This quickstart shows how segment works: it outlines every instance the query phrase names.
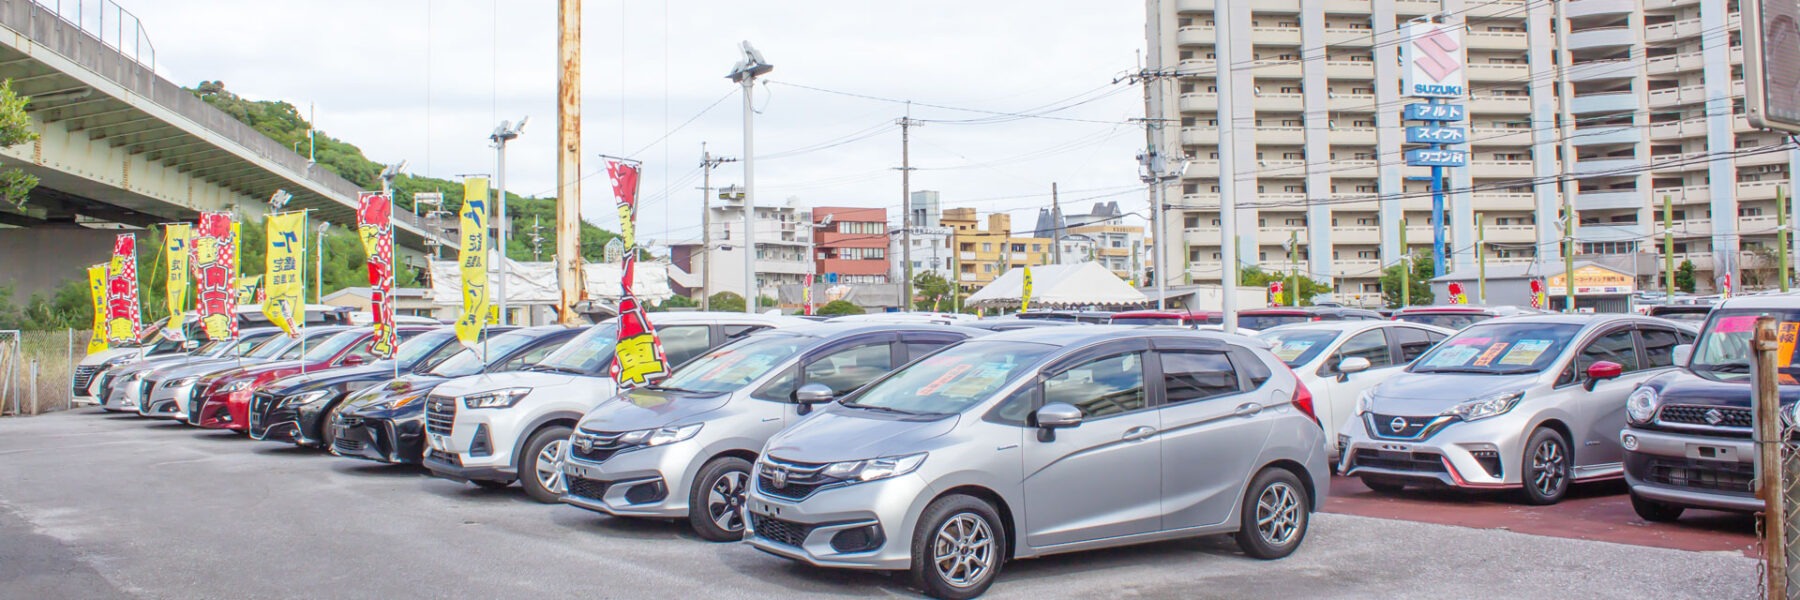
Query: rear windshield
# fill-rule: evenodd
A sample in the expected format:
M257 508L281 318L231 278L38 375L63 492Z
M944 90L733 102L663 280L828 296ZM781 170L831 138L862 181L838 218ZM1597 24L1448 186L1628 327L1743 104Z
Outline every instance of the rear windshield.
M1161 326L1178 326L1184 324L1180 318L1166 317L1115 317L1111 320L1111 324L1122 325Z
M1268 341L1273 345L1272 352L1290 367L1297 367L1308 363L1323 352L1341 333L1337 331L1306 328L1289 328L1270 331L1259 334L1258 338Z
M1461 329L1482 321L1489 320L1492 316L1481 313L1425 313L1421 314L1408 314L1396 315L1395 319L1406 322L1443 327L1453 329Z
M1238 325L1240 327L1258 330L1271 329L1278 326L1291 324L1312 322L1313 318L1307 315L1245 315L1239 314Z
M476 344L471 348L466 348L431 369L430 374L445 377L463 377L477 374L483 371L486 365L492 363L494 359L503 358L538 338L536 334L523 331L514 331L495 336ZM495 357L487 361L482 360L483 356Z

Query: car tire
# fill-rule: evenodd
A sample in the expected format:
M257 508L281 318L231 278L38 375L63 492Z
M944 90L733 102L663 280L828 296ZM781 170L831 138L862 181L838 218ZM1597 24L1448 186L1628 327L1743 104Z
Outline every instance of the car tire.
M743 539L745 531L743 506L751 481L751 463L743 458L726 456L713 459L702 466L693 482L689 500L690 509L689 522L700 538L715 542L739 541Z
M1289 470L1280 468L1267 468L1257 475L1245 492L1240 509L1240 526L1235 535L1239 547L1250 557L1266 560L1280 559L1289 555L1301 545L1308 531L1312 501L1307 489L1299 477Z
M530 437L518 462L519 480L527 495L534 500L546 504L556 503L564 491L561 468L561 457L572 431L570 427L562 425L552 425L541 428Z
M1630 497L1632 507L1638 516L1648 522L1664 523L1677 521L1684 511L1685 507L1648 499L1631 492Z
M1560 502L1566 495L1570 485L1570 468L1572 457L1567 440L1557 431L1547 428L1540 428L1533 432L1525 446L1521 466L1524 502L1534 505L1551 505Z
M470 480L471 483L481 488L489 490L498 490L507 488L511 485L512 481L486 480L476 479L478 480Z
M326 410L320 421L320 430L319 435L320 447L329 452L334 447L336 435L333 424L339 414L344 407L340 402Z
M945 600L965 600L981 596L991 586L1007 558L1006 530L995 509L987 502L971 496L957 494L934 500L923 512L911 540L911 576L914 584L929 596ZM949 560L948 568L942 567Z
M1366 476L1361 479L1362 483L1371 490L1379 494L1388 495L1397 495L1403 493L1407 486L1403 480Z

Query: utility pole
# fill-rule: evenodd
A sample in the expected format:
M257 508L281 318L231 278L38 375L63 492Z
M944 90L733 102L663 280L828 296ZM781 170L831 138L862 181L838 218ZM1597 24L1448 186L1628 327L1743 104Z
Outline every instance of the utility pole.
M1676 288L1675 279L1674 246L1674 236L1672 226L1672 195L1666 194L1663 200L1662 220L1663 224L1663 246L1665 277L1665 304L1673 305Z
M903 304L910 309L913 305L914 290L912 252L912 234L910 187L910 174L913 169L910 166L910 127L922 125L918 121L912 120L908 114L897 121L902 131L902 176L903 196L902 200L903 224L902 233L903 289Z
M322 303L322 266L325 238L330 225L329 221L322 221L317 225L316 244L317 252L315 256L315 303Z
M1290 264L1290 271L1289 278L1292 286L1289 294L1290 306L1296 307L1300 306L1300 290L1298 256L1298 230L1291 230L1288 245L1288 256Z
M1410 296L1410 262L1411 254L1407 244L1407 230L1406 219L1402 217L1399 223L1399 244L1401 252L1401 272L1400 282L1402 303L1400 308L1405 308L1411 305Z
M508 247L511 227L507 209L506 184L506 144L521 135L529 117L523 117L515 124L503 120L489 137L496 151L496 180L498 207L496 223L496 239L499 250L499 259L497 263L498 278L495 288L498 295L499 325L504 326L509 324L508 276L509 272Z
M558 174L556 238L556 265L560 290L559 323L571 327L579 322L573 306L582 300L585 290L584 275L579 245L581 156L580 131L580 99L581 0L559 0L558 18L559 32L558 46L559 62L558 97Z
M534 218L530 240L533 250L534 262L541 262L541 247L543 239L541 235L541 221L540 217L534 215Z
M1573 145L1573 117L1570 103L1574 93L1573 83L1570 76L1572 55L1568 45L1568 34L1569 24L1566 14L1566 1L1553 2L1555 24L1556 44L1559 90L1557 96L1559 108L1559 127L1561 162L1560 167L1564 213L1565 312L1575 312L1574 241L1576 236L1575 228L1579 221L1575 214L1574 199L1578 191L1578 183L1573 176L1573 168L1576 157Z
M1790 291L1790 282L1788 270L1789 264L1789 240L1787 204L1788 200L1785 194L1784 188L1777 187L1776 191L1777 219L1778 225L1777 232L1779 248L1778 277L1780 291L1784 293Z
M1060 208L1057 183L1052 181L1052 205L1051 209L1052 227L1052 246L1053 264L1063 264L1060 242L1064 236L1062 215Z
M703 187L702 238L702 273L700 306L702 311L710 311L711 275L713 265L710 220L710 205L711 197L710 176L712 169L729 162L735 162L736 159L711 156L703 141L702 150Z
M773 67L745 40L740 46L743 57L727 77L742 87L743 112L744 208L744 241L745 312L752 314L757 312L759 301L756 278L755 259L756 255L755 230L753 125L754 112L753 97L754 82L757 77L772 71Z
M1486 266L1485 245L1485 218L1483 213L1475 213L1475 223L1477 231L1476 244L1475 248L1477 260L1478 290L1478 300L1483 305L1487 304L1485 270Z

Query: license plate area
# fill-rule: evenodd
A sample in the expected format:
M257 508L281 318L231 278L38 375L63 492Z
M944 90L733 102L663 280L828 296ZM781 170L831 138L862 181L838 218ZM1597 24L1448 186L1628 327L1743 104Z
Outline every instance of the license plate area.
M1719 446L1703 444L1689 444L1686 449L1686 457L1694 460L1728 462L1737 462L1740 458L1736 448L1728 446Z

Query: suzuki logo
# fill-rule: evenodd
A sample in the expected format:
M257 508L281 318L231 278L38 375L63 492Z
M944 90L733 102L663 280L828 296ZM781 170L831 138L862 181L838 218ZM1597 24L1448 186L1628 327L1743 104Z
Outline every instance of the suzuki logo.
M771 468L770 473L772 486L777 489L782 489L786 487L787 483L788 473L785 469L777 468Z
M1462 68L1461 60L1455 53L1461 46L1450 36L1445 34L1442 29L1433 29L1413 41L1419 52L1414 62L1435 80L1442 81Z
M1715 426L1721 424L1724 420L1724 414L1719 409L1713 408L1715 409L1710 409L1703 414L1703 418L1707 424Z
M1408 425L1407 421L1402 417L1395 417L1390 423L1391 430L1396 433L1402 432Z

